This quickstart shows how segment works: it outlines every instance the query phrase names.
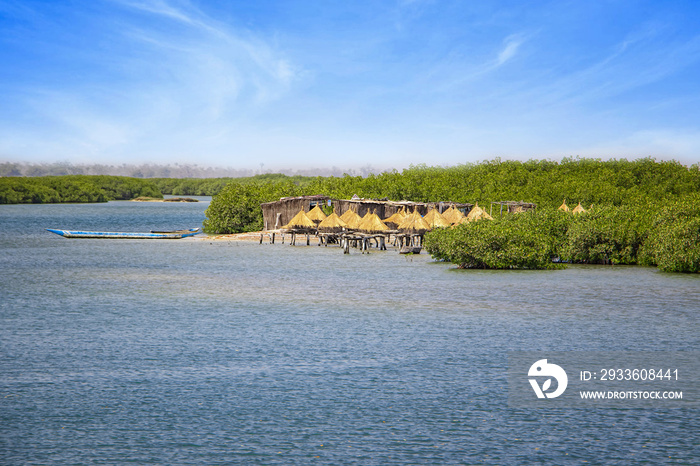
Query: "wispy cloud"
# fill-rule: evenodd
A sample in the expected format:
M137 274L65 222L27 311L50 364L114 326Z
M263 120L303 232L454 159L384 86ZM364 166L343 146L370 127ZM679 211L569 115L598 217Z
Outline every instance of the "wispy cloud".
M498 48L492 46L490 53L486 54L486 59L475 64L470 58L457 53L447 57L431 70L422 75L423 82L430 81L432 92L439 93L453 93L457 89L466 85L480 80L512 61L517 54L520 48L527 40L527 35L518 33L510 35L504 38Z
M500 66L507 62L515 56L520 46L523 42L522 36L516 35L511 35L504 40L504 46L498 55L495 66Z
M112 0L125 7L145 12L159 17L176 21L191 28L191 35L182 38L173 33L164 33L157 30L142 30L132 36L141 38L145 41L170 51L193 55L203 53L210 56L215 55L229 63L229 67L237 69L240 74L247 75L254 84L261 85L260 74L264 75L281 85L288 85L295 77L295 67L291 65L290 61L275 50L264 39L244 30L235 30L231 25L220 22L204 14L189 2L183 1L176 5L166 0ZM258 89L264 94L269 95L269 90ZM178 45L182 46L179 50L175 49Z
M123 6L162 16L189 24L193 24L196 22L187 13L163 0L111 0ZM190 3L186 3L187 8L192 9L193 7Z
M700 34L684 41L659 40L658 35L659 31L655 28L646 27L630 34L609 49L609 53L590 65L579 69L574 69L555 80L532 87L532 91L543 98L543 103L549 102L557 105L601 101L632 91L646 85L656 83L681 71L685 68L700 61Z
M266 37L242 30L208 16L187 1L149 0L111 0L126 15L143 15L143 21L131 21L128 16L113 15L92 19L102 23L113 54L91 54L91 62L80 64L91 70L91 76L46 87L39 85L25 86L23 92L27 97L25 103L52 131L56 153L60 144L73 151L87 155L142 151L147 147L153 157L199 152L220 153L235 145L235 135L248 119L287 94L296 79L299 68ZM47 145L27 142L38 153L46 150ZM8 130L6 135L12 138L14 133ZM175 22L176 27L161 22Z

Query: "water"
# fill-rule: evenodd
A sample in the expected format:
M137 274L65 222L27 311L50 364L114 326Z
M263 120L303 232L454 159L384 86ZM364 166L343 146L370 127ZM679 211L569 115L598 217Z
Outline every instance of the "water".
M649 267L572 267L563 271L463 271L421 255L407 258L393 251L346 255L334 248L191 240L70 240L45 232L44 228L142 231L200 226L207 199L197 204L111 202L107 204L0 206L0 262L3 272L0 307L0 464L483 464L625 464L696 463L700 455L700 418L698 410L665 408L519 409L507 407L507 352L512 350L573 351L697 351L700 347L700 277L660 273Z

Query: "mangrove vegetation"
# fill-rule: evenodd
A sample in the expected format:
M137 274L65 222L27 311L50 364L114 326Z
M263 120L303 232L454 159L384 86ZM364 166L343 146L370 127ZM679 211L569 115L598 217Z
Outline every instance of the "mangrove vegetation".
M106 202L112 200L128 200L141 196L146 197L163 198L162 194L156 185L148 180L127 177L100 175L68 175L66 176L17 177L0 177L0 204L45 203L89 203Z

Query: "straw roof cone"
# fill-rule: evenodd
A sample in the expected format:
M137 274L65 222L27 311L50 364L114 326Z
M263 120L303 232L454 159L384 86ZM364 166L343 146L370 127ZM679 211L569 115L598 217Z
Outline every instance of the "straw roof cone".
M398 227L397 229L412 233L420 234L430 230L430 226L415 209Z
M318 204L306 214L308 218L315 222L317 224L324 220L327 217L325 213L321 210Z
M347 227L347 223L342 220L335 212L333 212L318 224L318 230L324 232L337 232L342 230Z
M586 212L586 211L582 206L580 202L579 202L577 206L572 210L572 213L577 214Z
M388 225L388 224L392 224L396 227L404 220L406 216L405 211L402 209L396 212L388 218L384 219L384 223Z
M484 219L493 220L493 218L480 207L479 207L477 202L475 205L466 217L465 219L460 222L461 223L475 221Z
M343 213L340 217L346 224L346 228L351 229L358 229L360 223L362 219L354 210L350 209Z
M562 204L558 209L560 211L569 212L570 210L570 208L566 205L566 201L565 198Z
M316 224L308 217L302 208L286 225L281 228L286 229L312 229L316 228Z
M460 210L456 209L454 205L451 205L446 211L442 213L442 217L446 220L452 224L458 224L461 220L465 218L464 214Z
M444 218L439 212L436 208L432 208L423 218L429 225L431 229L438 228L443 228L448 227L452 224Z
M362 219L359 225L359 229L366 232L371 233L375 233L382 232L386 231L390 229L374 212L370 213L368 212Z

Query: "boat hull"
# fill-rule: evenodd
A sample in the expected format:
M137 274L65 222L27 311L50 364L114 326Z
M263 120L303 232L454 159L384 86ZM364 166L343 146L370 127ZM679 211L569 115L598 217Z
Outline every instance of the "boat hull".
M181 230L174 232L153 232L149 233L131 232L110 232L88 231L46 229L48 231L67 238L78 238L121 239L177 239L197 235L200 231L199 227L194 229Z

